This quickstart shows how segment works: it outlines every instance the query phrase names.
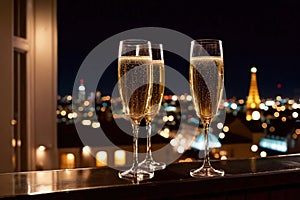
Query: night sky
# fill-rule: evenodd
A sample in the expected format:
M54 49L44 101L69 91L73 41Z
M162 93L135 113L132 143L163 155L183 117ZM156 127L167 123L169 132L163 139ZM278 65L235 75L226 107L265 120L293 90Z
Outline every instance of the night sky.
M262 98L274 97L279 94L285 97L300 97L300 64L298 60L300 56L300 4L295 1L272 1L256 3L252 1L242 1L238 4L228 3L229 1L189 1L178 2L173 0L153 0L149 1L135 0L122 1L112 0L58 0L58 94L62 96L72 93L75 77L82 62L92 49L104 40L120 32L139 27L159 27L172 29L185 34L195 39L204 38L217 38L223 41L225 77L225 88L227 98L235 97L244 99L248 94L250 79L250 68L255 65L258 70L257 74L259 91ZM111 90L111 83L117 79L116 62L112 64L99 87L103 94L109 94ZM188 67L184 62L166 54L169 66L176 68L186 68L181 72L186 75Z

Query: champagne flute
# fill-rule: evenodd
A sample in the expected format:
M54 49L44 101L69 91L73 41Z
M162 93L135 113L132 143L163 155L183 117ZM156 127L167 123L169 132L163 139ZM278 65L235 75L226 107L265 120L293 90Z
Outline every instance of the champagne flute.
M219 106L223 91L224 83L224 73L223 56L222 41L215 39L202 39L198 40L191 41L190 64L189 74L190 88L193 99L193 102L197 116L199 117L204 126L204 161L201 167L190 171L190 175L193 177L200 177L223 176L225 171L221 170L217 170L212 167L209 158L209 144L208 137L210 125L211 122L216 115Z
M132 166L130 169L118 172L119 178L131 180L135 183L147 179L154 177L154 172L145 171L139 167L138 156L138 138L140 122L145 116L146 110L151 96L152 88L152 58L151 45L150 41L138 39L129 39L120 41L118 63L118 87L123 107L125 110L125 115L127 119L130 119L133 131L133 161Z
M151 171L160 170L164 169L166 166L166 164L162 162L156 162L153 158L151 148L151 123L155 116L158 114L161 107L164 92L165 74L163 54L163 45L161 44L151 44L152 48L152 59L153 71L152 75L153 83L152 95L151 96L150 103L148 104L147 113L145 117L147 134L147 150L145 159L140 163L140 166L147 171Z

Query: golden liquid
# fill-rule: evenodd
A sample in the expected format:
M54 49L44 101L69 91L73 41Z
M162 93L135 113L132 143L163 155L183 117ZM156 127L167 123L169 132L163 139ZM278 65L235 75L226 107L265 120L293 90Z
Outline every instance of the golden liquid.
M152 68L151 62L151 58L147 56L123 56L118 59L118 85L121 99L122 99L123 106L125 109L125 114L130 117L133 121L138 122L143 118L144 118L152 90L152 80L150 80L151 76L150 76ZM122 77L125 73L127 75Z
M224 68L223 59L220 57L206 56L201 57L192 57L190 61L190 87L197 116L203 121L207 120L209 121L216 116L220 101L222 96L224 84Z
M148 105L146 119L149 121L151 121L155 115L157 115L161 107L161 103L163 98L164 91L165 75L164 61L162 60L154 60L152 61L153 69L153 77L152 75L153 81L153 85L150 102L149 103Z

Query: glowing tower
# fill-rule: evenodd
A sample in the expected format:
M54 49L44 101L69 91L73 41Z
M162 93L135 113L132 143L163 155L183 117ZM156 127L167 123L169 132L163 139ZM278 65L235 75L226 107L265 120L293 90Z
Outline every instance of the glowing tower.
M81 104L82 103L86 100L86 93L84 84L84 80L82 79L80 79L80 86L78 88L78 92L79 90L78 95L78 100Z
M252 67L251 70L251 78L249 92L247 99L246 106L246 120L250 121L251 120L256 120L260 119L260 115L259 108L261 102L258 89L257 83L257 79L256 75L257 69L254 67Z

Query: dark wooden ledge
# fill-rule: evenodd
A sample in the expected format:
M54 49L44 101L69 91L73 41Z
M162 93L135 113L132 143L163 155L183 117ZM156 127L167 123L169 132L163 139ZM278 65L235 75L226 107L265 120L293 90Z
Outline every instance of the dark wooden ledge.
M65 170L58 170L38 171L0 174L0 199L70 199L74 200L85 199L117 199L115 198L125 199L231 199L297 199L300 191L300 154L281 156L262 158L255 158L220 161L215 161L211 164L216 168L222 168L226 173L225 177L207 178L193 178L189 176L189 171L200 166L202 162L176 163L170 165L164 170L155 172L155 177L150 180L143 181L138 184L134 184L128 181L119 179L117 175L118 170L106 167L102 168L85 168Z

